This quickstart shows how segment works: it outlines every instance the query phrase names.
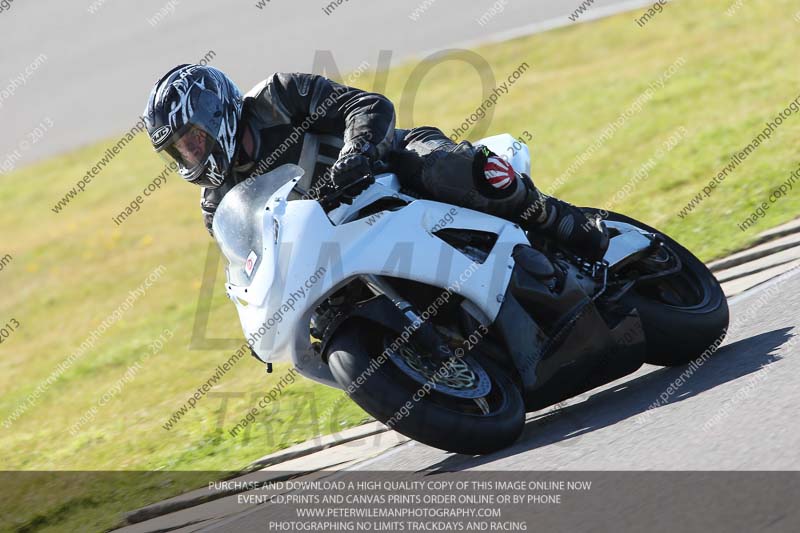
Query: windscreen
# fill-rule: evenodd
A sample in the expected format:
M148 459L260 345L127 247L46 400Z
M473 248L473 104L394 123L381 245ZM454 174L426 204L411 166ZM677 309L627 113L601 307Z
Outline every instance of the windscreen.
M250 180L239 183L225 195L216 212L213 223L213 232L223 254L229 260L228 281L236 286L248 286L263 256L262 232L265 207L270 197L281 187L288 182L303 175L303 169L295 165L288 164Z

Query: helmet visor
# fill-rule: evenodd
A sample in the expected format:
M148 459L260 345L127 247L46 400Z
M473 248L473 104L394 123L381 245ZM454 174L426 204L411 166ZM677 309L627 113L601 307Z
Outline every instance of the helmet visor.
M216 144L216 138L199 125L189 124L173 136L172 140L162 149L178 164L180 173L188 180L196 179L202 174Z

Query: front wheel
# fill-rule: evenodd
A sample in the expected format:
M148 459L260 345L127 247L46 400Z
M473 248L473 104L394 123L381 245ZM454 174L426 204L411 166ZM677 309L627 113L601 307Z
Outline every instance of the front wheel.
M342 326L331 341L328 351L328 363L335 379L358 405L375 418L410 438L431 446L453 452L472 455L491 453L514 443L523 430L525 418L524 404L518 388L502 369L487 358L476 354L451 359L446 367L437 372L427 357L421 356L411 343L403 344L393 352L391 348L397 334L363 320L352 320Z
M663 366L681 366L697 359L705 353L713 353L723 341L729 322L729 311L725 295L719 283L707 267L689 251L667 235L638 221L616 213L609 213L608 219L627 223L659 236L664 244L658 251L633 266L654 272L669 270L671 265L681 264L680 272L639 283L621 299L625 305L638 309L647 341L646 363Z

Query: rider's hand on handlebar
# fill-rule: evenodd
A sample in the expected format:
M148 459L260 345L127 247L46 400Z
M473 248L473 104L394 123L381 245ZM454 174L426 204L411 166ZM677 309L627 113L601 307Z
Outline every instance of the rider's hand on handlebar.
M350 154L345 156L337 161L331 168L331 178L336 190L340 190L345 189L352 185L365 176L371 174L371 161L365 155L359 154Z
M358 195L371 184L374 180L364 178L372 175L372 166L374 162L373 152L375 151L373 147L367 143L360 151L346 153L331 167L331 180L336 191L341 191L341 197L351 199Z

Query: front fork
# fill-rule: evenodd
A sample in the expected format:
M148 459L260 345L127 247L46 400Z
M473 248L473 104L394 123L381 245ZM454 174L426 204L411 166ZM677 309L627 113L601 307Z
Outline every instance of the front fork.
M385 296L402 313L407 322L404 329L409 331L413 338L420 346L435 362L442 363L454 356L453 352L436 329L433 324L419 316L413 305L400 295L385 278L371 274L359 276L368 289L377 296Z

